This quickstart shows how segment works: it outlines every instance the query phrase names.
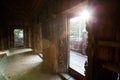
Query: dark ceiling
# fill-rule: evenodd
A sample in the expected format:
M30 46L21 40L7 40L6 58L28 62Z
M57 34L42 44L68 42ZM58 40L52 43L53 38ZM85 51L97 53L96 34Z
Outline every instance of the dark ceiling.
M1 0L0 3L0 21L10 24L8 23L20 23L18 22L23 23L25 22L28 23L26 22L30 23L34 21L37 22L42 18L44 19L46 16L47 15L48 17L48 13L52 14L50 13L56 14L60 12L64 11L72 7L73 6L77 5L77 4L88 0Z
M44 4L45 4L45 0L1 0L0 3L0 19L8 21L10 21L14 20L12 21L17 20L28 20L32 19L37 15L39 14L42 9Z

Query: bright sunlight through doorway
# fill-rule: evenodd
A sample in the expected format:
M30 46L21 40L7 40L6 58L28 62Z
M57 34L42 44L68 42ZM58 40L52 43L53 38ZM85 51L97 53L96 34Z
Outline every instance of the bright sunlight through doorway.
M86 23L85 18L84 20L82 16L78 16L78 17L71 18L70 21L70 35L69 37L70 43L69 47L70 45L70 63L69 67L73 69L79 73L83 75L85 75L84 72L85 71L84 66L86 60L87 62L86 50L87 44L88 32L86 30Z

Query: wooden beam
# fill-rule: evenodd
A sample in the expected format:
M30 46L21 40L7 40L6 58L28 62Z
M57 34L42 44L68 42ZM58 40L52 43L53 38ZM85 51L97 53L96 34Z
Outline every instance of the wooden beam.
M65 13L74 13L80 11L82 9L86 8L88 4L88 0L86 0L73 7L66 10L62 12L60 12L64 14Z
M115 64L105 64L103 65L102 66L102 67L111 71L118 73L120 73L120 66L119 66Z
M104 46L113 47L120 47L120 42L108 41L98 41L98 45L100 46Z

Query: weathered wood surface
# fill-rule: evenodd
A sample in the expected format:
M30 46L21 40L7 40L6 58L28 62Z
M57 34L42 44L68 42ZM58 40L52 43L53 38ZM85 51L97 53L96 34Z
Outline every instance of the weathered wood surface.
M33 49L34 53L41 53L42 51L42 34L41 29L42 27L40 22L39 24L32 25L34 26L32 27L30 32L29 30L26 32L30 34L26 35L26 38L28 38L26 43L28 43L29 47L31 42L31 46ZM33 33L30 33L31 32Z
M6 25L0 20L0 50L4 50L8 48L8 30Z
M58 38L57 36L58 40L58 45L57 43L58 49L58 57L57 55L58 59L58 66L59 72L67 72L68 66L69 65L68 62L68 45L69 47L68 42L68 35L69 37L68 32L67 20L67 16L65 15L59 15L58 18L58 22L57 27L59 31L58 32Z
M67 36L68 38L67 33L67 17L63 15L51 15L48 20L48 21L43 24L42 31L42 35L43 41L42 39L43 45L43 55L44 59L46 59L48 61L54 72L66 72L67 70L67 55L68 51L67 46Z
M88 31L88 54L88 66L87 79L90 80L104 79L108 80L109 79L114 80L117 78L114 76L118 75L115 73L117 72L112 70L108 69L113 66L106 67L102 67L103 64L110 64L117 65L117 67L120 67L120 56L119 52L120 46L120 39L119 35L120 31L119 18L118 5L119 7L118 2L117 0L115 1L110 0L109 3L107 0L103 1L99 0L95 1L96 0L91 0L90 3L94 10L94 13L95 11L93 18L97 21L91 21L91 23L88 23L87 29ZM109 73L108 74L108 75L105 74ZM115 77L112 77L113 76Z
M120 47L120 42L108 41L98 41L98 46L102 46L111 47Z

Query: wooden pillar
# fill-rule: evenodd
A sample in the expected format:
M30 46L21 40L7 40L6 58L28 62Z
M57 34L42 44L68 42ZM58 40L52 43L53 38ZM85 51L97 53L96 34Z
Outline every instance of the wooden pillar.
M86 74L85 75L87 80L92 80L93 78L93 67L94 61L93 63L94 59L93 61L94 55L96 52L96 42L95 35L94 30L95 32L95 27L91 25L93 25L94 24L89 24L89 21L87 24L87 28L86 26L88 33L88 42L86 51L88 52L86 52L88 57L88 61L87 64L88 64L85 71L87 72L85 72Z
M32 26L25 26L24 31L24 47L31 48L32 48L32 33L35 33L31 31L33 31L31 27Z
M32 33L31 28L28 28L27 39L28 37L28 47L31 48L32 47L31 42L31 31Z
M58 15L57 20L58 18L57 26L56 27L58 31L56 32L58 32L57 35L58 33L57 38L58 54L57 55L58 59L57 57L58 61L58 72L67 72L68 70L68 58L69 60L68 55L69 55L68 52L69 54L68 49L68 34L67 30L68 32L67 28L68 30L67 20L67 16L63 14L59 14L61 15Z
M48 64L50 68L51 66L52 71L54 72L58 72L58 67L57 69L58 65L57 61L58 63L57 56L58 51L57 48L58 50L57 45L57 41L58 39L57 38L58 34L57 36L58 30L58 28L56 26L56 18L57 20L56 15L52 15L48 17L50 18L46 20L48 21L44 21L42 27L42 50L44 62L45 60Z
M34 25L30 31L29 29L29 36L28 34L29 39L28 37L29 43L32 43L28 45L30 46L33 48L34 52L34 53L38 53L42 52L42 36L41 27L41 23ZM31 35L31 33L32 33L32 34ZM31 44L32 44L33 45L31 45Z
M14 26L9 26L8 29L8 42L9 48L14 48L14 28L11 28Z
M42 36L43 40L42 41L43 45L42 49L43 47L43 58L46 62L47 60L47 62L54 72L67 72L68 68L68 34L67 30L68 32L67 27L67 16L62 14L58 15L53 15L49 16L49 19L43 23L42 32Z
M4 50L4 49L8 49L8 29L6 25L1 25L1 30L0 31L1 31L0 35L1 39L0 41L1 45L1 49Z
M27 26L25 26L24 31L24 45L27 49L29 46L29 27Z
M88 24L87 28L88 32L88 53L87 51L88 57L88 61L87 76L87 80L99 80L97 79L104 80L116 80L117 78L117 73L119 73L120 71L120 57L117 56L119 56L120 46L120 37L119 39L118 35L120 32L119 24L119 20L118 15L119 17L118 9L119 11L118 6L119 6L117 0L115 1L110 0L109 3L107 0L103 1L99 0L91 0L92 8L94 11L94 17L93 15L94 20L89 24Z

